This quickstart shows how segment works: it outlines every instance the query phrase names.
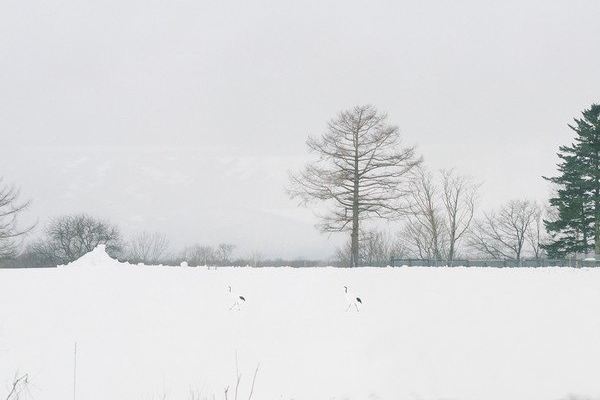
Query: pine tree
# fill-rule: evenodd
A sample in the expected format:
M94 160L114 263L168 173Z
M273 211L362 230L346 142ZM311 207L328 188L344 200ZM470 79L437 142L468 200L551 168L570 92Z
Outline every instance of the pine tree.
M545 221L546 228L553 240L544 246L551 257L563 257L570 254L583 253L593 250L600 255L600 105L594 105L582 113L583 118L575 119L575 124L569 126L576 134L573 145L567 146L560 146L558 155L561 161L558 165L559 176L546 179L558 186L557 195L550 199L550 205L554 208L555 218Z

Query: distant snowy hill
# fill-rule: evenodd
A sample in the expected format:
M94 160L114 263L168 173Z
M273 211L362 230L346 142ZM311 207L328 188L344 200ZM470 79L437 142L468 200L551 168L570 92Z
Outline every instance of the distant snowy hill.
M64 214L83 212L107 219L120 226L126 235L142 231L157 231L166 233L175 251L196 243L214 246L222 242L236 244L235 257L245 257L256 252L267 258L328 258L333 254L335 247L347 239L345 235L322 235L313 227L317 221L311 210L300 207L286 195L285 187L288 183L288 171L303 163L304 159L287 156L252 156L243 152L231 156L232 150L203 148L157 147L30 147L25 153L13 152L5 155L0 161L6 179L17 184L22 190L23 197L34 201L26 216L33 222L40 217L40 233L48 218ZM34 174L18 167L23 163L35 169Z

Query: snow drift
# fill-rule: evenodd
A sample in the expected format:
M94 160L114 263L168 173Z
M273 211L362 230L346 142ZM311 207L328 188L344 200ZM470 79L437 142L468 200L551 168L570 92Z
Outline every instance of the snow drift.
M260 362L253 399L295 399L299 400L362 399L553 400L572 394L599 396L600 388L596 366L600 356L600 269L372 268L348 269L232 268L221 269L160 267L147 268L115 262L100 248L65 268L0 271L0 381L7 384L17 371L30 373L32 395L38 399L68 399L73 397L73 346L77 342L77 400L189 399L190 390L200 394L201 399L223 398L226 386L233 399L237 366L241 375L238 398L248 399L253 373ZM344 284L364 301L360 312L346 312ZM229 287L246 298L238 311L230 311Z
M117 260L113 259L107 254L106 250L106 246L104 244L100 244L92 251L86 254L77 260L66 265L59 265L58 268L69 267L74 267L79 269L83 268L104 267L102 268L118 266L120 264ZM131 265L126 263L124 264Z

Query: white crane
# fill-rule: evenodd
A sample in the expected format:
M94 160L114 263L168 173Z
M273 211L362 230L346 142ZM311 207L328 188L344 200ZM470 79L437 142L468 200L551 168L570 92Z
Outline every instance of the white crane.
M347 286L344 286L345 296L347 304L346 312L350 311L353 308L353 306L358 313L360 310L360 306L358 305L362 305L362 301L360 297L353 295L349 290Z
M244 296L233 293L232 288L229 284L228 289L228 294L231 299L232 304L229 308L229 310L235 310L239 311L241 302L245 302L246 300Z

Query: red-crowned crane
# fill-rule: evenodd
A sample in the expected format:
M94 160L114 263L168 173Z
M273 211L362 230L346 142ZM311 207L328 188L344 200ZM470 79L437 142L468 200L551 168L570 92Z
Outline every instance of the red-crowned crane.
M235 310L239 311L241 302L245 302L246 300L244 296L235 294L232 291L232 290L231 286L228 286L228 295L230 296L232 304L231 305L229 309L230 310Z
M362 305L362 301L360 297L352 295L349 290L347 286L344 286L345 295L347 304L346 312L348 312L353 306L358 313L360 310L360 306L358 305Z

